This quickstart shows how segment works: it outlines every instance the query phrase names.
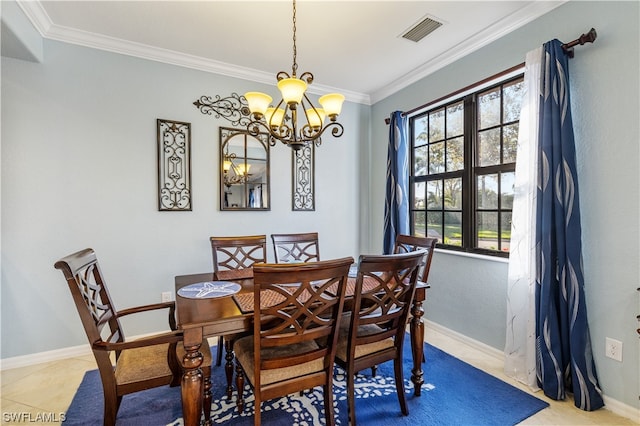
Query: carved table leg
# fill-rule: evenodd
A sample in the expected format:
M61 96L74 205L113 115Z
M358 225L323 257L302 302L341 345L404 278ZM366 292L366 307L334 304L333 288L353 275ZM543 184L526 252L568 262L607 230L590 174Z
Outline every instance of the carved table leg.
M203 408L204 418L204 426L211 426L211 409L212 397L211 386L212 388L211 380L211 376L205 377L204 382Z
M243 395L244 391L244 372L239 362L236 359L236 378L237 398L236 402L239 414L243 411L244 407L244 399Z
M184 371L181 383L181 391L184 426L195 426L200 424L203 402L204 383L202 370L200 368L204 358L200 351L200 347L202 343L202 329L189 329L184 331L184 345L186 352L182 361Z
M232 399L233 389L232 381L233 377L233 363L234 355L232 346L232 342L225 338L225 347L226 351L225 358L226 361L225 366L225 371L227 383L227 387L226 391L227 397L230 401Z
M410 329L412 353L413 365L411 380L414 384L414 396L421 396L421 387L424 382L423 375L422 364L424 348L424 323L422 319L424 312L422 306L424 298L416 297L412 309L412 318L410 322Z

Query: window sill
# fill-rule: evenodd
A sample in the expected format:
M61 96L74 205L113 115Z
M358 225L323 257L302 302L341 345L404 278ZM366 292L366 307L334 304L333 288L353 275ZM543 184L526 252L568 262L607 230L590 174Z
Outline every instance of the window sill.
M481 260L492 261L500 263L508 263L510 258L472 253L461 251L451 250L436 248L435 251L437 253L441 253L454 256L458 256L477 259Z

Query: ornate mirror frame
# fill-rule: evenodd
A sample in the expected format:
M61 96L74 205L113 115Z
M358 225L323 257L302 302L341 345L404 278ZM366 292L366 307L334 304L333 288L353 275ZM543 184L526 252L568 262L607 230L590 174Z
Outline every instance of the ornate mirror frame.
M247 130L235 128L219 127L219 165L220 211L270 211L270 150L268 133L260 133L256 136L251 136Z

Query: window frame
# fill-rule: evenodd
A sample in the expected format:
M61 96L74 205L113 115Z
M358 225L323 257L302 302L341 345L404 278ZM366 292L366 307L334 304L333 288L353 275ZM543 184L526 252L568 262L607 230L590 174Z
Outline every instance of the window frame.
M509 125L518 124L519 120L504 122L504 105L502 101L505 87L524 80L524 71L521 67L507 74L484 80L469 87L413 111L408 117L410 148L409 195L410 234L415 235L415 212L423 212L425 219L425 233L428 234L428 222L427 181L443 181L454 177L462 179L461 222L462 240L460 245L444 244L445 234L441 235L442 242L438 242L437 247L447 250L508 258L509 252L478 247L477 227L478 223L477 212L488 211L497 212L498 243L502 241L501 223L503 214L512 212L512 208L503 208L502 203L501 180L502 173L515 172L515 162L502 164L504 152L504 131L500 131L500 164L485 166L477 165L477 160L479 137L478 110L478 97L500 87L501 96L499 124L495 128L503 129ZM429 174L429 155L427 154L426 173L416 177L416 147L415 122L440 109L447 111L448 106L463 102L463 141L464 157L462 170L446 171L438 173ZM477 203L477 189L478 176L496 174L498 178L497 187L497 207L493 209L479 209ZM423 208L415 208L415 183L425 182L425 202ZM446 222L444 218L447 210L443 196L441 209L431 211L442 212L442 228ZM448 137L445 123L443 142L456 137ZM429 146L429 140L424 144L419 146ZM442 162L446 165L446 159Z

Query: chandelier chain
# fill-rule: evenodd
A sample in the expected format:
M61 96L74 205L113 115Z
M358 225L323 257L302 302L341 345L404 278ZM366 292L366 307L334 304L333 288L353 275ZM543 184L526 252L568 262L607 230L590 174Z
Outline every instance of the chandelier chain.
M295 0L293 0L293 20L292 18L293 26L293 58L292 73L292 77L295 77L297 74L297 67L298 69L297 60L296 35L296 4Z

